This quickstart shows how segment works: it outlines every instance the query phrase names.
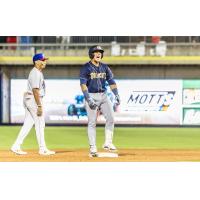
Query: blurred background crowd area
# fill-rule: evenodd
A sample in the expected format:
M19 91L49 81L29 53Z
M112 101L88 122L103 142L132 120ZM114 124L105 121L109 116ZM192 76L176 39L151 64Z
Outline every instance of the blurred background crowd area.
M87 56L87 50L90 46L98 44L102 46L105 50L105 55L108 56L200 56L200 36L0 36L0 56L30 56L37 52L41 51L45 52L50 56Z

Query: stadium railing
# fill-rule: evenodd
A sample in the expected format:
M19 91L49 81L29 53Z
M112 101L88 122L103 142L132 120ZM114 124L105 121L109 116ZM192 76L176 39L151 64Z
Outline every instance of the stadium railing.
M70 44L45 43L36 44L32 43L28 44L13 43L0 43L0 56L31 56L37 52L43 52L49 56L87 56L88 48L97 43L93 43L87 44L86 43ZM99 44L105 49L105 55L108 56L157 56L156 49L157 44L149 43L143 43L145 42L137 43L118 43L103 43ZM165 43L166 50L163 56L200 56L200 43ZM138 54L139 50L144 52Z

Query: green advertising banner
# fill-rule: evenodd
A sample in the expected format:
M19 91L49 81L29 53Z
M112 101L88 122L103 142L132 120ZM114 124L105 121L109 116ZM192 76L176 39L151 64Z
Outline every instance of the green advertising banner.
M188 124L188 125L192 124L196 125L200 125L200 108L183 108L183 124Z
M200 80L183 80L183 89L187 88L188 89L199 89L200 87Z
M182 99L182 124L189 125L200 125L200 80L183 80Z

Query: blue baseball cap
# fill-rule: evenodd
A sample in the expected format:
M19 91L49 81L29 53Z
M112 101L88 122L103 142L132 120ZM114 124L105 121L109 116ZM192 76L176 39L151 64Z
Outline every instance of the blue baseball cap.
M38 60L45 61L43 60L48 60L48 58L45 58L44 54L42 53L37 53L39 54L35 54L33 57L33 62L37 61Z

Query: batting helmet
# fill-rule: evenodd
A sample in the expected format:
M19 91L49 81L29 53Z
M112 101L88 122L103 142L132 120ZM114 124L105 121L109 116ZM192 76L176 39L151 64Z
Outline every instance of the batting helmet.
M102 56L103 59L103 55L104 51L101 46L95 45L97 46L93 46L89 48L89 52L88 52L90 59L93 59L94 55L93 53L96 52L101 52Z

